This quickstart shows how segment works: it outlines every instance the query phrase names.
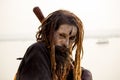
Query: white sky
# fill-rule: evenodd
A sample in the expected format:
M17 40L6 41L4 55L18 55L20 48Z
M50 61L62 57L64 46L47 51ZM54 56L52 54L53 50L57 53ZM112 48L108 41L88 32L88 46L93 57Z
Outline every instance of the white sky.
M83 21L85 32L85 36L119 36L120 34L120 5L120 0L0 0L0 39L21 39L26 38L33 39L36 33L37 29L40 24L37 18L33 12L32 10L35 6L39 6L41 9L44 15L46 16L50 13L56 10L61 9L65 9L69 10L79 16L79 18Z

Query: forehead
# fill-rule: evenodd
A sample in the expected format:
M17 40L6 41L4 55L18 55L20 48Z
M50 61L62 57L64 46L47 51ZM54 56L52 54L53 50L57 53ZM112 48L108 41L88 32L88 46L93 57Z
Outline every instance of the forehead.
M60 26L56 32L59 33L63 33L67 35L72 35L70 36L75 35L77 34L77 27L73 25L65 24L64 24L60 25Z

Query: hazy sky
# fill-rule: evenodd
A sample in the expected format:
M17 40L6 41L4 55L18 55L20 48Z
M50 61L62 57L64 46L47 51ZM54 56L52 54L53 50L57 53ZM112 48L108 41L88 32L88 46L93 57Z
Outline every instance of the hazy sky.
M120 8L120 0L63 0L65 1L61 0L0 0L0 39L5 39L26 38L30 38L30 39L34 38L35 35L38 27L40 24L38 20L32 10L35 6L39 6L46 17L49 13L50 13L56 10L61 9L65 9L69 10L79 16L79 17L82 21L84 25L85 32L85 36L111 36L119 36L120 34Z

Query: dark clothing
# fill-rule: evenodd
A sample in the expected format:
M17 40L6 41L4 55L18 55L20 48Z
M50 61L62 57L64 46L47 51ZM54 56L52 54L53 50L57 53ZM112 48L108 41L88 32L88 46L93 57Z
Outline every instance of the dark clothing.
M81 79L84 80L93 80L92 77L92 76L91 72L86 69L82 67L82 72ZM67 75L67 80L73 80L73 70L70 70L68 77Z
M47 47L46 47L44 43L40 42L36 42L36 43L30 46L27 50L23 58L19 67L17 75L16 80L51 80L51 67L50 58L50 54ZM87 70L83 68L82 69L82 80L92 80L92 76L90 72ZM72 70L71 70L67 78L67 80L73 80Z

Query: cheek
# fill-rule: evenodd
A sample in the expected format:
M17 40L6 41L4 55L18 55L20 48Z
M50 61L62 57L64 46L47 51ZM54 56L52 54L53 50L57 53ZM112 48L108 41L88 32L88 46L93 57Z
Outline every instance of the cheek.
M54 37L54 45L60 45L62 43L61 38L60 40L57 34L55 34Z
M62 45L66 44L66 39L62 39L58 37L60 36L58 36L54 38L54 44L60 46L64 46Z
M54 42L55 45L62 46L63 40L56 38Z

